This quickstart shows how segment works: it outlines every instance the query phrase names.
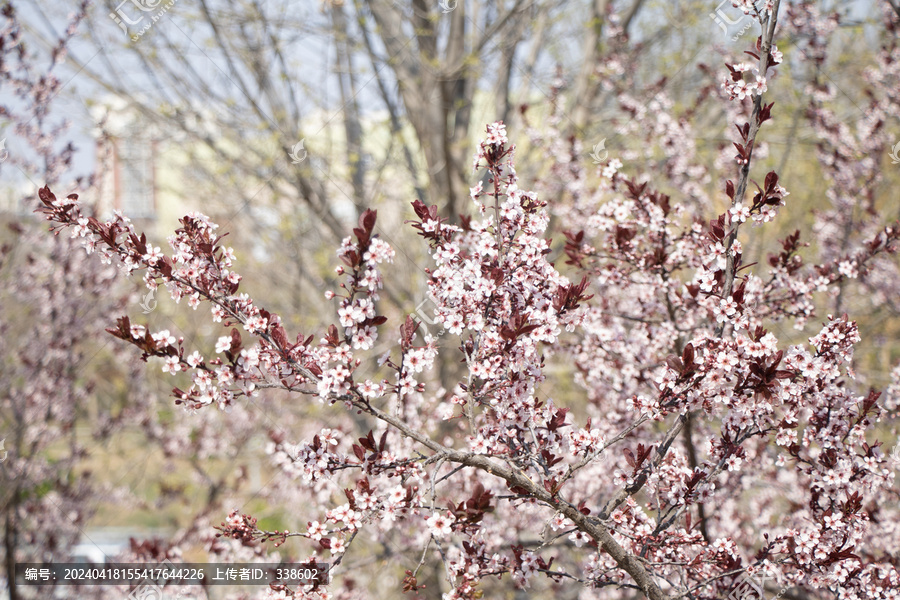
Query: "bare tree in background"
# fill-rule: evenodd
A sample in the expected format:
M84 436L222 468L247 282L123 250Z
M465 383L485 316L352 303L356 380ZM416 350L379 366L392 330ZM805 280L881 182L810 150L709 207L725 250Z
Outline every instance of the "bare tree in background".
M95 44L103 49L97 57L77 65L108 91L127 99L132 109L204 146L221 162L265 185L273 195L296 197L334 238L340 235L340 222L333 203L351 201L357 212L368 202L366 180L379 177L378 166L368 164L364 137L373 108L386 110L391 143L402 150L410 191L444 207L447 215L454 219L468 193L467 177L472 104L479 81L489 77L498 112L490 118L509 117L514 71L530 72L540 54L533 49L521 60L516 54L528 41L539 45L551 4L525 0L504 3L448 1L444 3L374 1L324 4L316 18L308 19L286 3L225 3L203 0L196 6L175 4L166 20L135 42L127 41L99 9L89 23ZM341 167L307 161L295 164L282 160L302 138L315 153L316 132L298 130L314 111L325 111L327 121L342 120L344 137ZM336 99L323 94L324 81L309 73L311 55L328 73L338 92ZM336 180L343 171L350 186ZM248 190L243 190L245 203L253 199ZM405 121L412 125L412 132L402 130ZM135 72L143 84L135 87Z

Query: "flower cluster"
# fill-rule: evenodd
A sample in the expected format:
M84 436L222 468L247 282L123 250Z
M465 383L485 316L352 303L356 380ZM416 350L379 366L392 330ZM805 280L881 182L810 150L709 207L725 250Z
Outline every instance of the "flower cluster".
M737 99L741 100L755 96L760 96L768 90L766 72L761 72L759 64L742 62L734 64L726 64L730 74L724 80L721 87L731 100ZM766 64L768 68L781 63L784 55L773 45L769 52ZM759 61L760 57L757 53L749 52L747 53ZM759 45L756 50L759 52Z
M355 230L356 242L345 240L339 255L350 270L347 283L340 285L344 295L337 312L345 333L341 337L333 326L318 346L312 345L312 337L298 335L295 342L290 342L278 316L256 305L247 294L238 293L241 277L233 271L234 251L221 245L216 225L203 215L191 213L180 220L182 225L168 241L173 251L171 256L150 245L143 234L138 235L129 219L119 213L105 223L82 213L76 194L59 200L47 187L39 191L44 216L62 226L70 226L74 236L80 238L88 253L97 251L106 263L116 258L127 273L145 268L144 280L150 290L162 283L176 302L186 296L194 309L202 301L210 302L213 320L226 326L237 324L260 341L248 348L236 327L217 341L215 352L224 356L206 360L197 350L186 355L184 344L166 331L152 332L123 316L110 333L141 348L144 357L162 357L164 373L190 372L193 384L186 390L174 389L177 400L194 409L214 403L225 409L236 397L256 394L256 385L267 380L279 381L289 389L300 389L314 383L321 399L332 402L350 389L355 366L351 348L368 349L378 336L374 328L386 319L373 311L382 282L376 265L392 258L394 250L374 235L375 211L369 211L360 217L360 227ZM379 387L369 383L369 396Z

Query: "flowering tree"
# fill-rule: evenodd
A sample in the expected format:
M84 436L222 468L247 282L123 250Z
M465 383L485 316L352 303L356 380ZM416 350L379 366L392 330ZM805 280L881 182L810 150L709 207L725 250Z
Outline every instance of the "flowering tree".
M112 487L97 481L82 463L89 452L80 433L86 428L95 440L106 440L117 429L124 411L101 411L98 419L90 416L89 398L101 398L112 404L116 401L85 366L103 350L100 331L109 311L123 310L128 293L115 293L116 270L85 257L71 239L48 238L35 223L7 223L11 241L0 246L0 277L3 283L0 299L0 431L0 515L3 538L0 554L11 600L26 597L12 577L15 562L67 559L102 493L114 498ZM63 85L53 70L64 58L66 46L84 15L84 5L74 14L64 36L52 48L48 67L44 69L27 46L13 6L4 4L0 36L0 88L6 93L0 115L16 124L15 131L32 151L33 155L4 156L3 169L39 174L44 181L56 182L69 167L74 149L70 144L61 149L53 147L66 125L50 118L50 102Z
M207 411L197 419L171 419L171 408L152 390L136 356L110 359L111 339L103 330L109 316L139 302L112 264L96 261L82 252L77 236L46 237L37 219L7 219L5 214L0 243L0 379L4 393L0 400L0 595L7 591L11 600L42 597L47 589L17 585L13 575L15 563L69 560L78 541L92 543L89 527L102 526L120 515L110 515L109 507L158 515L179 507L178 531L165 539L131 540L130 548L111 559L127 562L153 562L180 558L183 550L201 547L211 556L224 561L280 561L262 548L248 548L236 540L216 539L213 518L241 501L241 491L250 484L254 456L244 451L254 440L267 434L259 429L261 410L242 405L227 413ZM85 15L86 2L70 17L64 32L45 57L35 50L12 2L3 4L0 31L0 89L5 93L0 110L3 125L9 122L18 142L15 152L0 154L0 172L20 174L55 185L69 173L76 150L72 143L61 144L69 124L53 108L67 80L58 71ZM126 478L94 470L108 455L109 448L123 440L161 456L162 482L144 476L144 485L160 490L152 499L126 486ZM252 493L269 504L309 503L318 491L274 483ZM265 420L274 437L281 429L305 433L304 414L285 410L277 421ZM129 586L109 586L99 589L78 589L79 597L122 598L129 594ZM80 178L70 185L94 195L98 186L92 177ZM34 208L34 197L20 199L22 209ZM184 473L187 484L169 476ZM277 399L269 398L268 410L277 405Z
M0 385L5 392L0 397L0 527L3 531L0 547L0 592L15 600L46 594L46 589L17 586L13 575L15 563L68 560L89 523L94 523L102 503L138 508L145 500L105 473L96 473L98 449L127 434L133 442L137 436L186 462L197 460L196 472L209 491L201 503L193 503L195 521L205 532L211 528L205 513L222 511L219 503L243 483L240 477L215 476L207 462L236 451L221 449L223 439L240 447L247 435L249 419L227 421L226 426L216 426L217 414L200 424L183 421L170 428L159 410L160 401L149 389L136 360L110 360L110 338L102 332L109 315L135 304L132 287L123 284L113 265L99 263L83 253L74 237L46 237L36 219L9 221L4 217L0 262ZM51 49L47 65L32 47L13 5L6 3L2 8L3 24L0 28L0 88L4 93L0 116L11 123L20 144L15 152L0 157L2 172L19 172L54 184L68 174L75 150L71 142L59 147L68 123L57 118L52 106L65 81L57 72L80 22L85 18L85 5L72 15L64 34ZM136 542L128 560L160 560L152 544ZM103 597L104 590L81 590L78 597ZM91 177L77 179L74 185L94 190ZM168 553L180 538L174 535L161 550ZM201 540L190 525L182 535ZM177 494L163 493L163 501Z
M122 317L108 330L174 375L190 375L190 382L173 390L176 403L194 411L242 407L275 388L369 424L370 432L354 440L350 421L293 439L273 434L271 453L285 475L318 492L290 530L267 530L251 515L234 510L219 526L220 536L247 546L305 540L314 556L332 561L334 575L350 578L343 561L370 531L378 539L421 549L421 566L432 551L442 559L452 599L480 598L496 579L508 576L517 586L582 587L588 597L626 598L633 590L651 599L718 598L764 578L795 598L899 598L896 539L887 539L884 523L897 520L896 490L875 426L887 414L877 391L858 393L851 364L859 328L847 315L828 314L808 343L780 342L769 324L815 320L815 294L885 281L867 274L892 272L900 227L880 222L873 207L865 228L835 247L823 243L821 261L803 262L801 231L784 239L765 267L743 261L748 224L764 227L777 218L789 194L775 171L751 177L756 149L774 108L764 98L783 58L774 42L781 2L771 0L758 12L750 2L738 2L759 21L763 33L747 53L754 62L729 62L720 95L736 119L736 174L721 185L730 207L710 220L699 217L715 203L683 177L694 157L668 175L689 188L683 203L624 173L616 158L602 164L600 185L591 190L583 170L567 157L558 130L547 135L553 172L562 176L574 202L559 206L519 186L513 146L501 121L488 126L473 163L486 174L469 192L478 214L450 224L435 207L415 201L413 227L427 244L434 264L429 273L436 318L458 345L448 349L409 316L398 323L379 313L379 293L395 251L375 233L376 211L366 210L338 251L344 282L325 296L337 304L337 322L316 333L288 333L281 319L242 289L233 251L210 219L196 212L183 217L166 253L149 242L123 214L104 221L87 214L75 193L61 199L47 187L40 190L41 210L57 232L66 228L104 262L118 261L126 272L144 271L144 283L196 308L205 303L225 329L212 352L186 347L182 340ZM586 402L579 410L558 404L548 387L552 362L574 365ZM835 176L835 210L821 218L842 223L841 209L878 170L867 162L858 177ZM429 372L441 353L463 362L463 375L450 390L430 385ZM553 247L545 235L552 212L565 223L567 275L548 259ZM268 597L330 598L335 587L312 585L295 589L273 586ZM373 346L382 335L398 336L391 351L374 361ZM418 568L407 571L402 590L419 594ZM890 89L873 111L897 111ZM827 144L830 116L812 111ZM894 68L894 46L881 57L886 69ZM799 7L789 14L795 28L803 18ZM874 125L859 142L873 144Z

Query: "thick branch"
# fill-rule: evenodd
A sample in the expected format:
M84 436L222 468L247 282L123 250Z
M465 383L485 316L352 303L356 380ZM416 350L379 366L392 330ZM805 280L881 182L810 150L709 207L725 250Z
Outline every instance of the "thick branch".
M531 496L563 514L581 530L598 542L599 546L615 560L618 566L627 572L646 595L652 600L664 600L666 597L642 563L618 543L607 528L602 524L580 512L576 507L551 494L522 473L503 465L498 464L483 455L449 449L424 434L413 429L397 418L374 407L360 400L345 397L341 400L350 400L355 407L368 413L390 425L405 435L441 454L449 461L476 468L503 479L511 486L522 487Z

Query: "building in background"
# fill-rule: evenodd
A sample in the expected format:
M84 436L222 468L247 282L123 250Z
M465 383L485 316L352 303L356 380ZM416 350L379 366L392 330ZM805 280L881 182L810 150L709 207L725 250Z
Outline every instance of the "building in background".
M133 132L110 140L110 150L102 156L98 156L98 164L104 167L99 171L107 181L102 187L101 204L106 210L118 209L133 219L153 219L157 218L155 141L139 132ZM100 163L100 159L106 159L105 164Z
M113 210L119 210L134 220L156 220L158 216L159 200L157 190L157 156L159 133L154 125L149 125L132 110L125 101L110 95L91 109L92 116L98 125L94 133L97 140L96 163L98 194L98 213L103 217L109 216Z

